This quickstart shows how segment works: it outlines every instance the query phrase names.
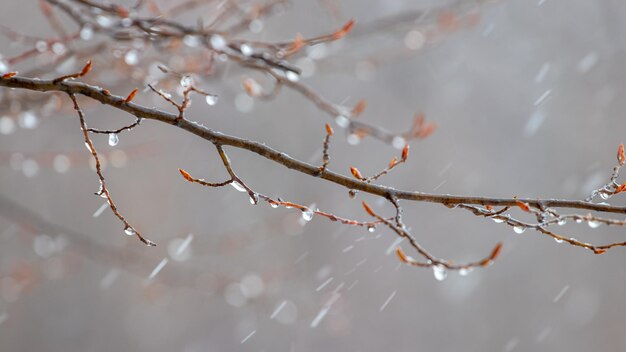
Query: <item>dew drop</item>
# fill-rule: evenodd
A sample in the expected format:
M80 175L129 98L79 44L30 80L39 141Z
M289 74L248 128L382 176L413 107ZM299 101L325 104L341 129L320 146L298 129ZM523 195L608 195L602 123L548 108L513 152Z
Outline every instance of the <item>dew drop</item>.
M346 139L348 144L353 145L357 145L359 144L361 139L357 134L352 133L348 135Z
M441 281L445 280L447 276L447 272L446 268L442 265L436 265L432 267L433 269L433 273L436 280Z
M278 208L279 205L277 203L271 202L270 203L270 207L275 208L273 209Z
M601 224L601 222L593 220L589 220L591 221L588 221L588 225L590 228L594 228L594 229L599 227Z
M501 218L497 217L495 217L491 219L496 223L503 223L505 220Z
M350 121L347 117L342 115L338 115L335 119L335 122L338 126L342 128L346 128L349 126L350 122Z
M604 192L600 192L600 197L604 200L606 200L610 198L612 196L609 194Z
M210 106L213 106L217 104L218 100L218 96L216 95L207 95L205 99L207 104Z
M182 77L180 81L180 85L184 88L190 88L193 82L191 76L186 75Z
M186 46L191 47L196 47L200 45L201 41L199 37L194 35L185 35L183 38L183 42Z
M367 231L371 233L375 232L376 229L375 226L368 226L367 230L369 230Z
M526 227L524 226L517 225L519 226L514 226L513 228L514 232L518 234L522 234L524 231L525 233Z
M115 133L110 133L109 135L108 142L110 146L115 146L118 144L119 140L119 138L117 134Z
M258 201L257 196L256 198L256 193L254 196L250 196L250 202L252 205L256 205Z
M461 268L459 271L459 275L464 276L466 276L474 270L471 268Z
M561 218L557 221L557 225L562 226L566 224L566 219L562 218Z
M236 181L234 181L229 184L238 191L241 192L246 192L246 189L238 182Z
M226 46L227 44L225 39L221 35L215 34L211 36L210 41L212 48L218 51L222 51Z
M555 242L561 244L559 243L563 243L565 241L562 239L558 238L554 238Z
M392 140L392 146L396 149L400 150L403 149L406 144L406 139L400 136L395 136Z
M84 25L80 32L80 36L82 40L88 40L92 39L93 35L93 30L91 26L89 25Z
M132 66L136 65L139 61L139 55L137 51L135 50L131 50L127 52L124 57L124 60L127 65Z
M242 44L241 46L240 44L240 49L241 53L245 56L250 56L254 53L253 49L250 45L246 44Z
M300 76L299 74L291 71L287 71L286 74L285 73L287 79L292 82L296 82L299 80Z
M18 122L20 126L21 127L27 129L32 129L36 128L39 122L37 117L33 112L29 111L24 111L19 117Z
M132 236L136 235L136 231L132 228L128 226L124 229L124 233L129 236Z
M262 21L258 19L255 19L250 22L248 27L251 33L260 33L263 28L263 23Z
M38 52L42 53L48 50L48 45L46 41L41 40L36 42L35 47Z
M302 219L307 222L312 220L314 214L312 210L310 209L308 209L302 212Z
M7 135L11 134L14 132L16 128L15 123L13 119L7 116L2 116L4 117L0 117L0 134Z

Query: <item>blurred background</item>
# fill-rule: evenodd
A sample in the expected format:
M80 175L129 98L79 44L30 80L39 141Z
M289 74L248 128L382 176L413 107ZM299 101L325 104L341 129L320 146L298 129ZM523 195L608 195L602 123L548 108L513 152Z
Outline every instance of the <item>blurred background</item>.
M529 230L518 236L509 227L437 204L405 203L405 219L419 241L435 255L460 262L484 257L499 240L505 247L496 264L463 276L451 271L443 282L435 279L432 270L404 266L393 253L396 235L379 226L374 233L315 217L306 223L300 211L250 204L247 195L229 187L210 189L183 181L177 167L213 182L227 177L212 146L208 142L158 121L145 121L131 132L119 134L119 144L110 147L104 134L92 137L106 163L105 174L114 200L131 223L159 246L149 248L123 233L123 227L97 195L98 183L75 116L63 96L0 90L0 347L1 351L238 351L551 351L626 350L625 250L617 248L600 257ZM405 190L483 196L582 199L609 179L618 144L624 142L626 10L620 1L549 0L455 1L295 1L239 37L257 40L292 40L298 31L308 37L335 30L352 17L358 21L353 33L343 40L309 49L291 62L303 68L301 81L332 102L352 106L363 98L369 103L360 120L398 132L408 129L415 114L421 112L439 127L428 139L412 141L410 160L379 182ZM266 77L224 61L198 85L220 97L215 107L196 97L187 117L214 129L263 142L301 160L319 164L325 123L334 120L296 92L284 88L273 101L252 100L241 88L242 78L253 77L269 88ZM347 189L291 171L249 152L228 148L236 172L256 191L359 220L367 219L359 203L365 199L383 214L392 214L392 207L364 194L349 198ZM123 96L142 80L158 61L175 67L185 53L163 55L145 50L128 57L124 42L96 56L90 80ZM346 174L352 165L368 176L380 170L399 150L372 138L351 142L336 124L329 169ZM48 38L53 36L37 1L3 1L0 23L20 33ZM558 232L597 244L625 240L624 229L567 224ZM90 127L117 128L134 121L129 115L82 100ZM7 59L30 49L7 36L0 39L0 53ZM40 75L48 78L83 67L84 60L67 60L65 66ZM172 110L150 92L140 92L135 102ZM45 58L32 58L8 67L23 72L42 66ZM176 18L194 24L197 17L212 17L211 5ZM97 34L83 37L87 43L109 39ZM610 204L625 205L617 195ZM73 31L78 27L61 15Z

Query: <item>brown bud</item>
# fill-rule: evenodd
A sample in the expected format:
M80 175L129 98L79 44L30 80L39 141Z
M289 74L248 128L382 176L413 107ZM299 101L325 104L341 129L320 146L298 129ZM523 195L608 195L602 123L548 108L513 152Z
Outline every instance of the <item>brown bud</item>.
M327 124L326 122L325 126L327 135L330 136L332 136L334 133L334 131L328 122Z
M357 168L353 167L351 167L350 170L352 174L356 179L363 180L363 178L360 172Z
M92 67L92 61L90 60L89 59L83 68L80 74L81 77L84 76L89 73Z
M4 79L8 79L13 77L17 75L19 73L17 72L9 72L2 75L3 80Z
M368 204L364 201L363 200L362 205L363 207L368 214L373 217L376 217L376 215Z
M136 88L132 91L131 91L129 95L125 98L124 102L127 103L131 102L135 97L138 91L138 89Z
M339 30L334 33L333 32L332 38L333 40L337 40L342 38L348 34L352 29L354 27L355 21L354 19L351 19Z
M530 208L528 204L524 202L522 202L518 200L516 200L516 204L519 208L525 212L530 212Z
M194 180L190 174L186 171L182 169L179 168L178 170L180 173L187 181L191 182L195 181Z
M409 144L407 144L403 147L401 158L402 156L402 161L406 161L408 157L409 151Z

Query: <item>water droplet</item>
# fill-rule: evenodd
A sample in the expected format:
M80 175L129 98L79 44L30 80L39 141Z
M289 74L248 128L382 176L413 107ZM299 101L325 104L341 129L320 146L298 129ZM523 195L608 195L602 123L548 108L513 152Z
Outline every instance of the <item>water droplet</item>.
M246 113L251 112L254 107L254 99L247 94L248 93L239 93L235 98L235 99L234 103L236 108L239 112Z
M610 198L611 196L611 194L603 192L600 192L599 194L602 199L606 200Z
M128 226L124 229L124 233L129 236L132 236L136 235L136 231L132 228Z
M36 128L39 122L37 117L33 112L29 111L24 111L26 112L21 113L18 120L20 127L27 129L32 129Z
M253 196L250 196L250 202L252 205L256 205L258 203L258 199L255 193Z
M46 41L41 40L36 42L35 47L38 52L42 53L48 50L48 45Z
M263 23L262 21L258 19L254 19L249 23L248 27L251 33L260 33L263 28Z
M593 220L589 220L591 221L588 221L588 226L591 228L598 228L601 224L601 222Z
M207 104L210 106L213 106L217 104L218 100L218 96L216 95L207 95L205 99Z
M562 239L558 238L554 238L555 242L561 244L559 243L563 243L565 241Z
M496 223L502 223L506 220L499 217L493 217L492 220Z
M67 51L66 46L62 43L58 42L54 42L56 43L52 44L52 52L57 55L62 55Z
M93 35L93 30L91 26L90 25L86 25L84 26L83 26L80 32L80 36L82 40L88 40L92 39Z
M240 183L236 181L233 181L229 184L238 191L241 192L245 192L247 191Z
M433 269L433 273L436 280L441 281L445 280L447 276L447 272L446 268L442 265L436 265L432 267Z
M273 208L278 208L279 205L277 203L271 202L270 201L270 206Z
M335 122L338 126L342 128L346 128L350 125L350 121L347 117L342 115L338 115L335 119Z
M4 74L4 73L8 72L9 68L6 62L5 61L0 59L0 74Z
M356 134L352 133L353 134L349 134L346 139L348 144L353 145L358 145L360 142L361 138Z
M407 48L411 50L418 50L423 47L426 41L425 37L420 31L416 30L411 30L405 35L404 39L404 43Z
M9 135L7 134L12 134L15 130L16 128L15 123L13 119L7 116L2 116L4 117L0 117L0 134Z
M109 17L103 16L97 16L96 21L100 26L105 28L110 27L113 23L113 22Z
M200 45L201 41L200 37L193 35L185 35L183 38L183 42L186 46L191 47L196 47Z
M54 156L53 163L53 168L59 173L64 173L68 171L70 167L71 163L70 158L65 155L61 154Z
M254 53L253 49L250 45L246 44L241 44L240 46L240 50L243 55L246 56L250 56Z
M513 227L514 232L518 234L522 234L526 229L526 227L521 225L518 225Z
M392 146L396 149L400 150L403 149L406 144L406 139L400 136L395 136L392 141Z
M211 36L210 41L212 48L218 51L223 51L221 50L225 49L227 44L225 38L218 34L215 34Z
M124 57L124 60L127 65L132 66L136 65L139 61L139 55L137 51L135 50L131 50L127 52Z
M368 226L367 228L368 232L372 233L375 232L376 229L375 226Z
M36 176L39 171L39 166L36 160L32 159L27 159L23 161L22 166L22 171L26 177L32 178L32 177Z
M566 219L562 218L561 218L557 221L557 225L562 226L566 224Z
M314 214L312 210L310 209L308 209L302 212L302 219L307 222L312 220Z
M108 142L110 146L115 146L118 144L119 140L119 138L117 134L115 133L110 133L109 135Z
M473 268L461 268L459 271L459 275L464 276L466 276L473 271Z
M287 71L286 74L285 73L287 79L292 82L296 82L298 81L300 77L298 73L290 71Z
M180 85L184 88L190 88L193 83L191 76L186 75L182 77L180 81Z

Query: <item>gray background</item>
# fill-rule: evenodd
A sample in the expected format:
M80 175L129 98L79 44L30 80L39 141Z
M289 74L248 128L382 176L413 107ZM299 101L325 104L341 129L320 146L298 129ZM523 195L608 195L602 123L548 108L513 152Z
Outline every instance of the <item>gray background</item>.
M230 188L207 189L184 182L176 170L180 166L197 176L217 181L225 177L211 146L203 140L151 120L120 138L119 149L139 147L143 152L130 155L127 167L105 169L114 199L132 223L160 246L148 249L123 235L120 223L107 210L97 219L91 215L103 202L92 194L97 188L97 178L89 168L75 115L66 110L41 118L39 128L0 136L0 194L75 232L51 230L53 239L62 233L69 244L65 250L45 258L35 254L33 243L43 230L28 230L7 219L0 220L0 349L4 351L322 351L506 351L517 350L620 351L626 349L624 293L626 288L625 251L619 248L599 257L529 231L517 236L511 228L434 204L406 204L406 220L419 240L436 255L460 261L482 257L500 240L505 246L497 264L464 277L452 272L442 283L435 280L431 271L403 266L385 251L396 238L382 227L373 235L360 228L349 228L318 218L301 227L297 211L250 205L246 196ZM626 9L620 1L548 0L508 0L482 6L478 25L447 35L442 41L381 65L365 80L355 74L355 63L374 51L382 57L388 48L401 49L406 28L355 39L345 39L305 82L333 102L369 100L363 120L397 131L407 128L415 111L422 111L440 127L432 137L412 143L410 162L380 181L402 189L466 195L583 198L609 176L618 144L624 141L624 21ZM295 93L285 89L274 102L256 102L252 113L240 113L232 103L244 72L232 66L224 75L207 81L204 87L222 97L215 108L196 101L189 116L213 128L264 142L302 160L316 162L327 116ZM359 200L376 201L366 195L350 200L345 189L288 170L244 151L229 150L235 169L256 190L356 219L365 219ZM296 1L286 14L266 21L266 39L289 39L296 32L313 35L338 26L317 1ZM351 164L370 175L399 152L370 138L355 146L348 145L340 132L332 142L332 169L346 174ZM431 7L432 1L340 1L343 15L362 23L415 8ZM48 32L35 1L3 1L0 23L25 33L42 35ZM42 162L35 178L13 169L7 157L16 151L37 159L46 153L75 153L80 159L63 175ZM228 288L250 274L263 279L263 292L238 308L226 302ZM580 239L601 243L624 239L624 230L567 225L559 230ZM150 272L166 255L171 240L183 239L192 232L191 256L186 261L172 261L151 281ZM89 122L98 127L115 127L131 120L120 112L100 107L87 109ZM310 323L342 282L341 294L319 326L312 328ZM298 312L280 321L269 316L286 299ZM18 293L11 291L16 268L26 271L30 284ZM24 50L2 38L0 50L6 57ZM102 135L93 139L103 154L112 150ZM545 116L534 132L528 123L537 112ZM541 83L534 79L545 64L550 67ZM538 107L533 103L549 89L550 97ZM587 70L581 69L587 56L598 60ZM107 288L103 286L112 269L118 275ZM148 92L137 101L155 104ZM331 277L333 281L317 292L315 288ZM381 312L381 307L394 291L395 295ZM5 105L0 115L13 116ZM621 196L610 202L624 204ZM386 204L379 211L392 212Z

